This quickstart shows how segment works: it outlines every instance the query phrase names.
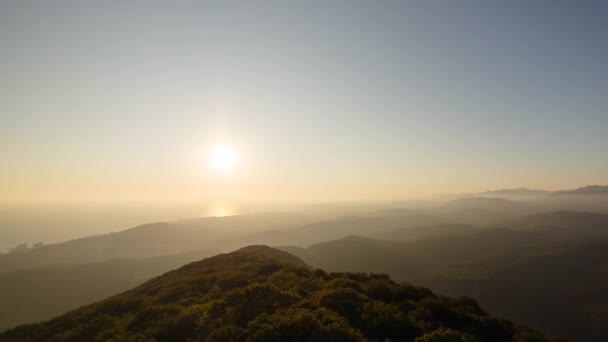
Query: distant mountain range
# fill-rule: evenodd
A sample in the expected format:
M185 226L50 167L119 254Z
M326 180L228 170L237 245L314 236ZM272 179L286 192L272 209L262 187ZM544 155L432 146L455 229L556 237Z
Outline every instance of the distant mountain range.
M550 191L538 189L519 188L505 189L493 190L476 193L462 195L467 197L474 196L494 196L498 197L503 196L533 196L554 195L577 194L608 194L608 186L592 185L570 190L566 190Z
M323 220L333 215L302 213L288 213L279 213L243 215L224 217L210 217L172 222L160 222L144 224L118 232L92 236L31 248L15 253L0 254L0 272L54 265L101 262L113 259L126 259L154 257L207 249L219 249L223 242L235 240L239 237L267 231L292 229ZM236 247L241 247L247 244L246 242Z
M559 195L578 194L608 194L608 186L591 185L593 186L588 186L572 190L565 190L553 192L553 194Z
M0 310L0 330L17 324L42 320L128 289L171 269L205 256L254 244L281 246L314 266L334 271L386 272L395 279L422 285L444 294L472 296L493 311L512 319L540 327L550 334L565 335L584 341L603 341L597 336L606 336L608 301L606 296L608 257L608 215L606 210L593 213L561 208L585 208L606 203L594 194L577 196L542 195L542 200L505 199L498 196L473 196L416 208L389 207L339 215L286 213L213 218L146 224L119 232L46 245L0 256L0 301L4 304Z
M290 214L274 215L270 217L258 215L230 217L222 219L214 218L174 222L160 222L141 225L119 232L93 236L28 249L18 252L0 255L0 273L8 271L57 265L101 262L113 259L126 259L155 257L205 249L230 250L253 244L284 245L296 244L305 246L354 234L368 236L403 228L412 228L450 223L476 225L492 224L533 212L536 208L526 203L496 198L465 198L427 210L404 210L400 209L382 210L353 214L337 218L327 218L317 219ZM423 234L429 235L430 230L425 230Z
M585 198L582 204L570 203L578 200L578 196L545 196L549 198L565 198L567 204L557 201L518 201L495 197L465 197L424 209L409 210L401 208L393 208L353 214L337 218L326 215L310 215L289 213L268 215L246 215L223 218L207 218L174 222L162 222L146 224L115 233L87 237L59 243L50 244L13 253L0 254L0 272L62 264L99 262L120 258L146 258L206 249L229 250L252 244L287 245L291 244L308 245L352 235L374 236L379 233L398 229L447 224L486 225L497 225L518 217L565 208L580 210L587 207L608 212L608 202ZM595 194L600 193L597 187L586 187L577 191L591 191Z
M480 228L452 225L430 227L434 231L441 231L442 235L412 241L407 229L379 234L378 238L391 239L383 240L354 236L313 245L307 248L291 246L281 248L298 256L312 265L332 271L351 272L385 272L398 281L410 281L453 296L464 295L478 299L482 305L508 318L534 325L551 334L564 335L578 341L604 341L608 333L608 292L608 273L604 271L608 265L608 215L563 211L529 216L510 223L510 228ZM413 235L421 234L415 229Z
M556 195L577 194L608 194L608 186L596 185L583 186L585 187L569 190L565 190L551 191L535 189L520 188L514 189L506 189L487 191L478 193L478 195L484 195L507 196L511 195L524 196Z
M478 193L478 195L504 196L531 196L546 195L551 193L551 191L542 190L538 189L518 188L512 189L504 189L488 191Z

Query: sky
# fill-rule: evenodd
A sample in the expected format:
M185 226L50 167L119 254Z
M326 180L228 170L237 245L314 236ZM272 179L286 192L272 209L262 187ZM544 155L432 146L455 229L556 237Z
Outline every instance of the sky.
M192 202L218 199L262 201L396 199L514 187L565 189L592 184L608 184L608 5L606 1L114 1L50 1L0 0L0 203L5 206L68 203ZM230 172L218 172L209 167L207 152L219 143L236 150L238 161Z

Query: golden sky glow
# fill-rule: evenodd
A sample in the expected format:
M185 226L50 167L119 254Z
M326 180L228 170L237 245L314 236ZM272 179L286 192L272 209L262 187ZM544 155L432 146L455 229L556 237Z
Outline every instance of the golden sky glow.
M382 7L369 2L351 6L335 3L270 2L251 7L247 2L136 2L35 2L14 1L1 4L0 17L0 201L4 207L21 203L175 202L219 201L238 199L282 202L363 199L396 199L514 187L561 189L608 183L608 117L606 113L605 18L590 12L583 17L547 4L544 10L535 12L512 2L463 11L457 1L437 8L430 2L404 2ZM585 17L585 23L563 25Z

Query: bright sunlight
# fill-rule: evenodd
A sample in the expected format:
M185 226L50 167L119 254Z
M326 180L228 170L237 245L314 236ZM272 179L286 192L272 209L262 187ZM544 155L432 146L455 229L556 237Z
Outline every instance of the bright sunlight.
M235 166L237 162L237 154L234 148L228 145L222 144L218 144L213 147L209 152L209 163L210 167L220 172L225 173L232 171Z

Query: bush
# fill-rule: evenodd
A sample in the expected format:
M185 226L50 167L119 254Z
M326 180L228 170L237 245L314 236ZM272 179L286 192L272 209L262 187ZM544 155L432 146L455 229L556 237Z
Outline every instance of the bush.
M450 329L445 328L441 328L429 333L415 339L415 342L473 342L473 340L468 336L458 331Z

